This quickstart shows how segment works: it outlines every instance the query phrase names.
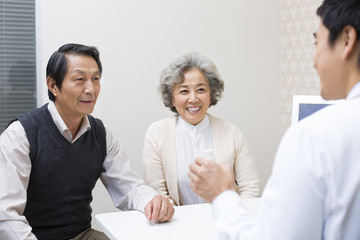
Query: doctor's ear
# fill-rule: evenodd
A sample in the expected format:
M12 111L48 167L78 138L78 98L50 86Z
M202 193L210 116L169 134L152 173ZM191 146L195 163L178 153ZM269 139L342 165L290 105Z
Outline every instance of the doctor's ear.
M348 25L346 26L345 26L341 34L342 34L344 41L344 46L343 57L346 59L350 58L351 56L355 54L356 55L355 51L359 52L359 44L357 40L358 39L358 35L357 32L353 26Z

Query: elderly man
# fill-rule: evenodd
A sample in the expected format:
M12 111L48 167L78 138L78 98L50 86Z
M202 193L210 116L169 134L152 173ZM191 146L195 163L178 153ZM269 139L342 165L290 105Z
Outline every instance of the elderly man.
M47 78L48 94L51 102L20 117L9 125L0 137L0 238L5 240L32 239L108 239L104 234L91 228L91 211L92 191L99 177L107 189L117 207L124 210L135 209L145 212L146 217L153 222L162 222L169 221L174 213L174 209L166 198L162 197L153 189L145 185L140 177L130 170L129 162L118 142L100 120L89 115L93 110L100 91L100 80L102 72L102 67L97 48L76 44L66 44L53 54L49 60L47 67Z

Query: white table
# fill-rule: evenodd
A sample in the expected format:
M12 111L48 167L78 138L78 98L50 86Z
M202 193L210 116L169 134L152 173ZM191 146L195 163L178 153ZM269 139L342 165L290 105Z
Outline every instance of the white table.
M153 239L160 240L200 240L204 239L209 240L216 240L216 231L215 222L213 218L211 204L205 204L191 205L175 207L175 213L172 220L170 222L157 224L150 224L143 213L139 211L129 211L97 214L95 217L95 222L104 233L112 240L149 240ZM244 203L250 214L256 217L260 198L255 198L251 199L244 199Z

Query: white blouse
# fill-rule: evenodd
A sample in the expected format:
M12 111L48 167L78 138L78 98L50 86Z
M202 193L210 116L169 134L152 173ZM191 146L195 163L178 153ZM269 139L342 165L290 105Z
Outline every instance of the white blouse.
M195 126L188 123L179 116L176 127L176 155L177 169L178 181L179 199L181 205L185 205L203 203L205 202L193 192L190 186L190 181L188 174L190 164L194 162L197 157L203 157L209 159L214 159L213 152L213 136L212 127L209 119L207 115L200 123Z

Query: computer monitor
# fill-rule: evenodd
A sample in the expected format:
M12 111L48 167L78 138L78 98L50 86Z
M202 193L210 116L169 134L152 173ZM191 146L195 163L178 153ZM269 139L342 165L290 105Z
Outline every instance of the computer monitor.
M345 100L334 100L328 101L321 98L321 96L313 95L294 95L293 98L292 119L291 123L292 125L315 112L331 104L335 104Z

